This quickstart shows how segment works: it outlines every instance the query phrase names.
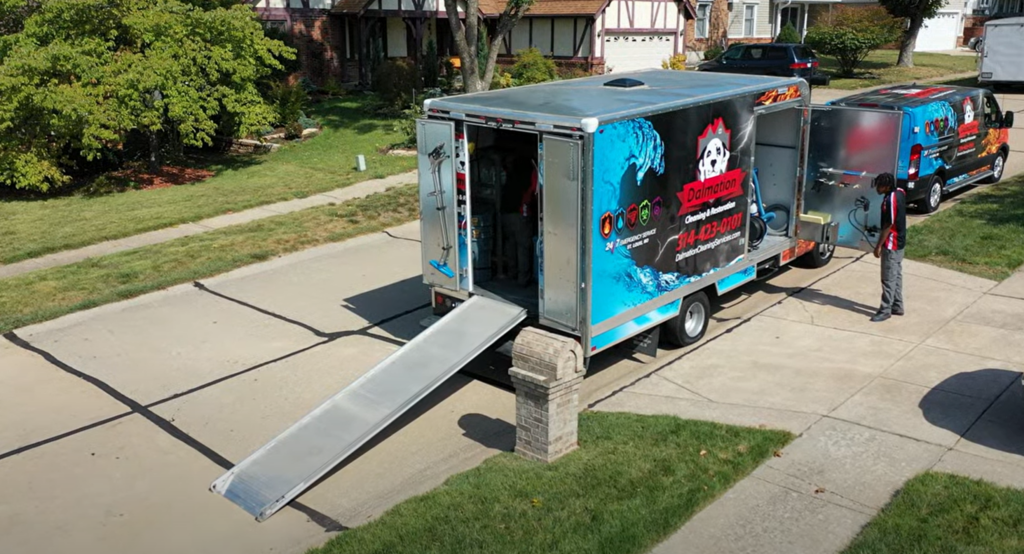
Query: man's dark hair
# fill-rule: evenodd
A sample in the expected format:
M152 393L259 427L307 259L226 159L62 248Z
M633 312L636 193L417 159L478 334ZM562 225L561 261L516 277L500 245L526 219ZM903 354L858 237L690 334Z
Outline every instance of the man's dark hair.
M875 177L874 184L875 188L882 188L887 190L895 188L896 182L894 175L886 172L887 173L882 173Z

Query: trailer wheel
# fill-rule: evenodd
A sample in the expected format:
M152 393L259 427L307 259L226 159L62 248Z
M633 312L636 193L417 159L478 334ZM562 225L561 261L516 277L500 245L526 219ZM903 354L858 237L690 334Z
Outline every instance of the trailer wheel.
M709 299L703 291L699 291L684 298L681 305L680 314L664 323L662 331L667 342L674 346L682 347L694 344L702 339L708 327L711 313Z
M801 267L811 269L815 269L823 267L829 263L833 257L835 246L826 244L816 244L814 248L801 256L793 263Z

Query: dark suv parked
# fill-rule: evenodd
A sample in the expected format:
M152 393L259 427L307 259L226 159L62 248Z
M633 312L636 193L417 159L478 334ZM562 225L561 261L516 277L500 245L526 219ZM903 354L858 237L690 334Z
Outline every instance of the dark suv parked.
M803 78L813 85L828 85L829 76L818 71L818 58L810 48L801 44L769 43L765 44L734 45L717 58L706 62L698 66L698 71L707 71L780 76L793 76Z

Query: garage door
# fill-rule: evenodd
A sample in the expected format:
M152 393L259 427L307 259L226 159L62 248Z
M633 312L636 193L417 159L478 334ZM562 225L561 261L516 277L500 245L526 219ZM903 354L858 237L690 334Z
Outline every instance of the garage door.
M674 38L672 34L656 34L638 33L620 34L608 33L604 39L604 54L606 69L614 73L621 73L643 69L660 68L662 61L672 57L674 49Z
M952 50L957 48L957 41L962 25L960 11L944 11L938 13L935 17L925 20L917 38L915 50L921 52Z

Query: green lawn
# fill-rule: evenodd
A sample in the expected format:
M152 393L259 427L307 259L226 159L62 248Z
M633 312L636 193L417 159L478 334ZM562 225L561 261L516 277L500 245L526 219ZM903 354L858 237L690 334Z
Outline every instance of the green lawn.
M1007 278L1024 263L1024 176L1018 176L969 196L957 205L933 215L923 222L909 228L906 254L908 258L981 277L998 280Z
M956 56L932 53L914 53L915 68L900 68L896 66L898 50L876 50L871 53L858 69L858 75L854 78L845 78L836 76L838 65L833 57L820 55L821 69L834 75L828 88L850 90L918 80L933 79L961 73L976 71L977 65L975 56Z
M371 523L343 532L310 554L374 553L409 554L477 552L492 554L521 553L567 554L586 553L630 554L644 552L666 538L691 517L792 439L790 433L737 427L658 416L587 412L580 415L580 450L550 465L530 462L508 453L500 454L471 470L453 477L436 490L404 502Z
M263 156L231 157L212 167L218 175L200 183L154 190L136 191L92 197L80 195L37 201L0 201L0 263L6 264L59 251L71 249L270 203L298 198L367 180L411 170L415 167L415 158L380 155L378 149L397 141L393 122L374 119L369 113L367 96L353 95L316 104L310 112L324 124L324 134L304 143L286 145L275 153ZM368 171L360 174L355 168L356 154L366 155Z
M217 274L283 254L368 233L380 231L418 218L418 189L414 186L406 186L334 206L325 206L269 218L155 245L91 259L65 266L34 272L0 281L0 333L74 312Z
M870 523L844 552L844 554L1017 554L1024 552L1024 491L998 487L984 482L947 474L928 472L909 481L888 506Z

